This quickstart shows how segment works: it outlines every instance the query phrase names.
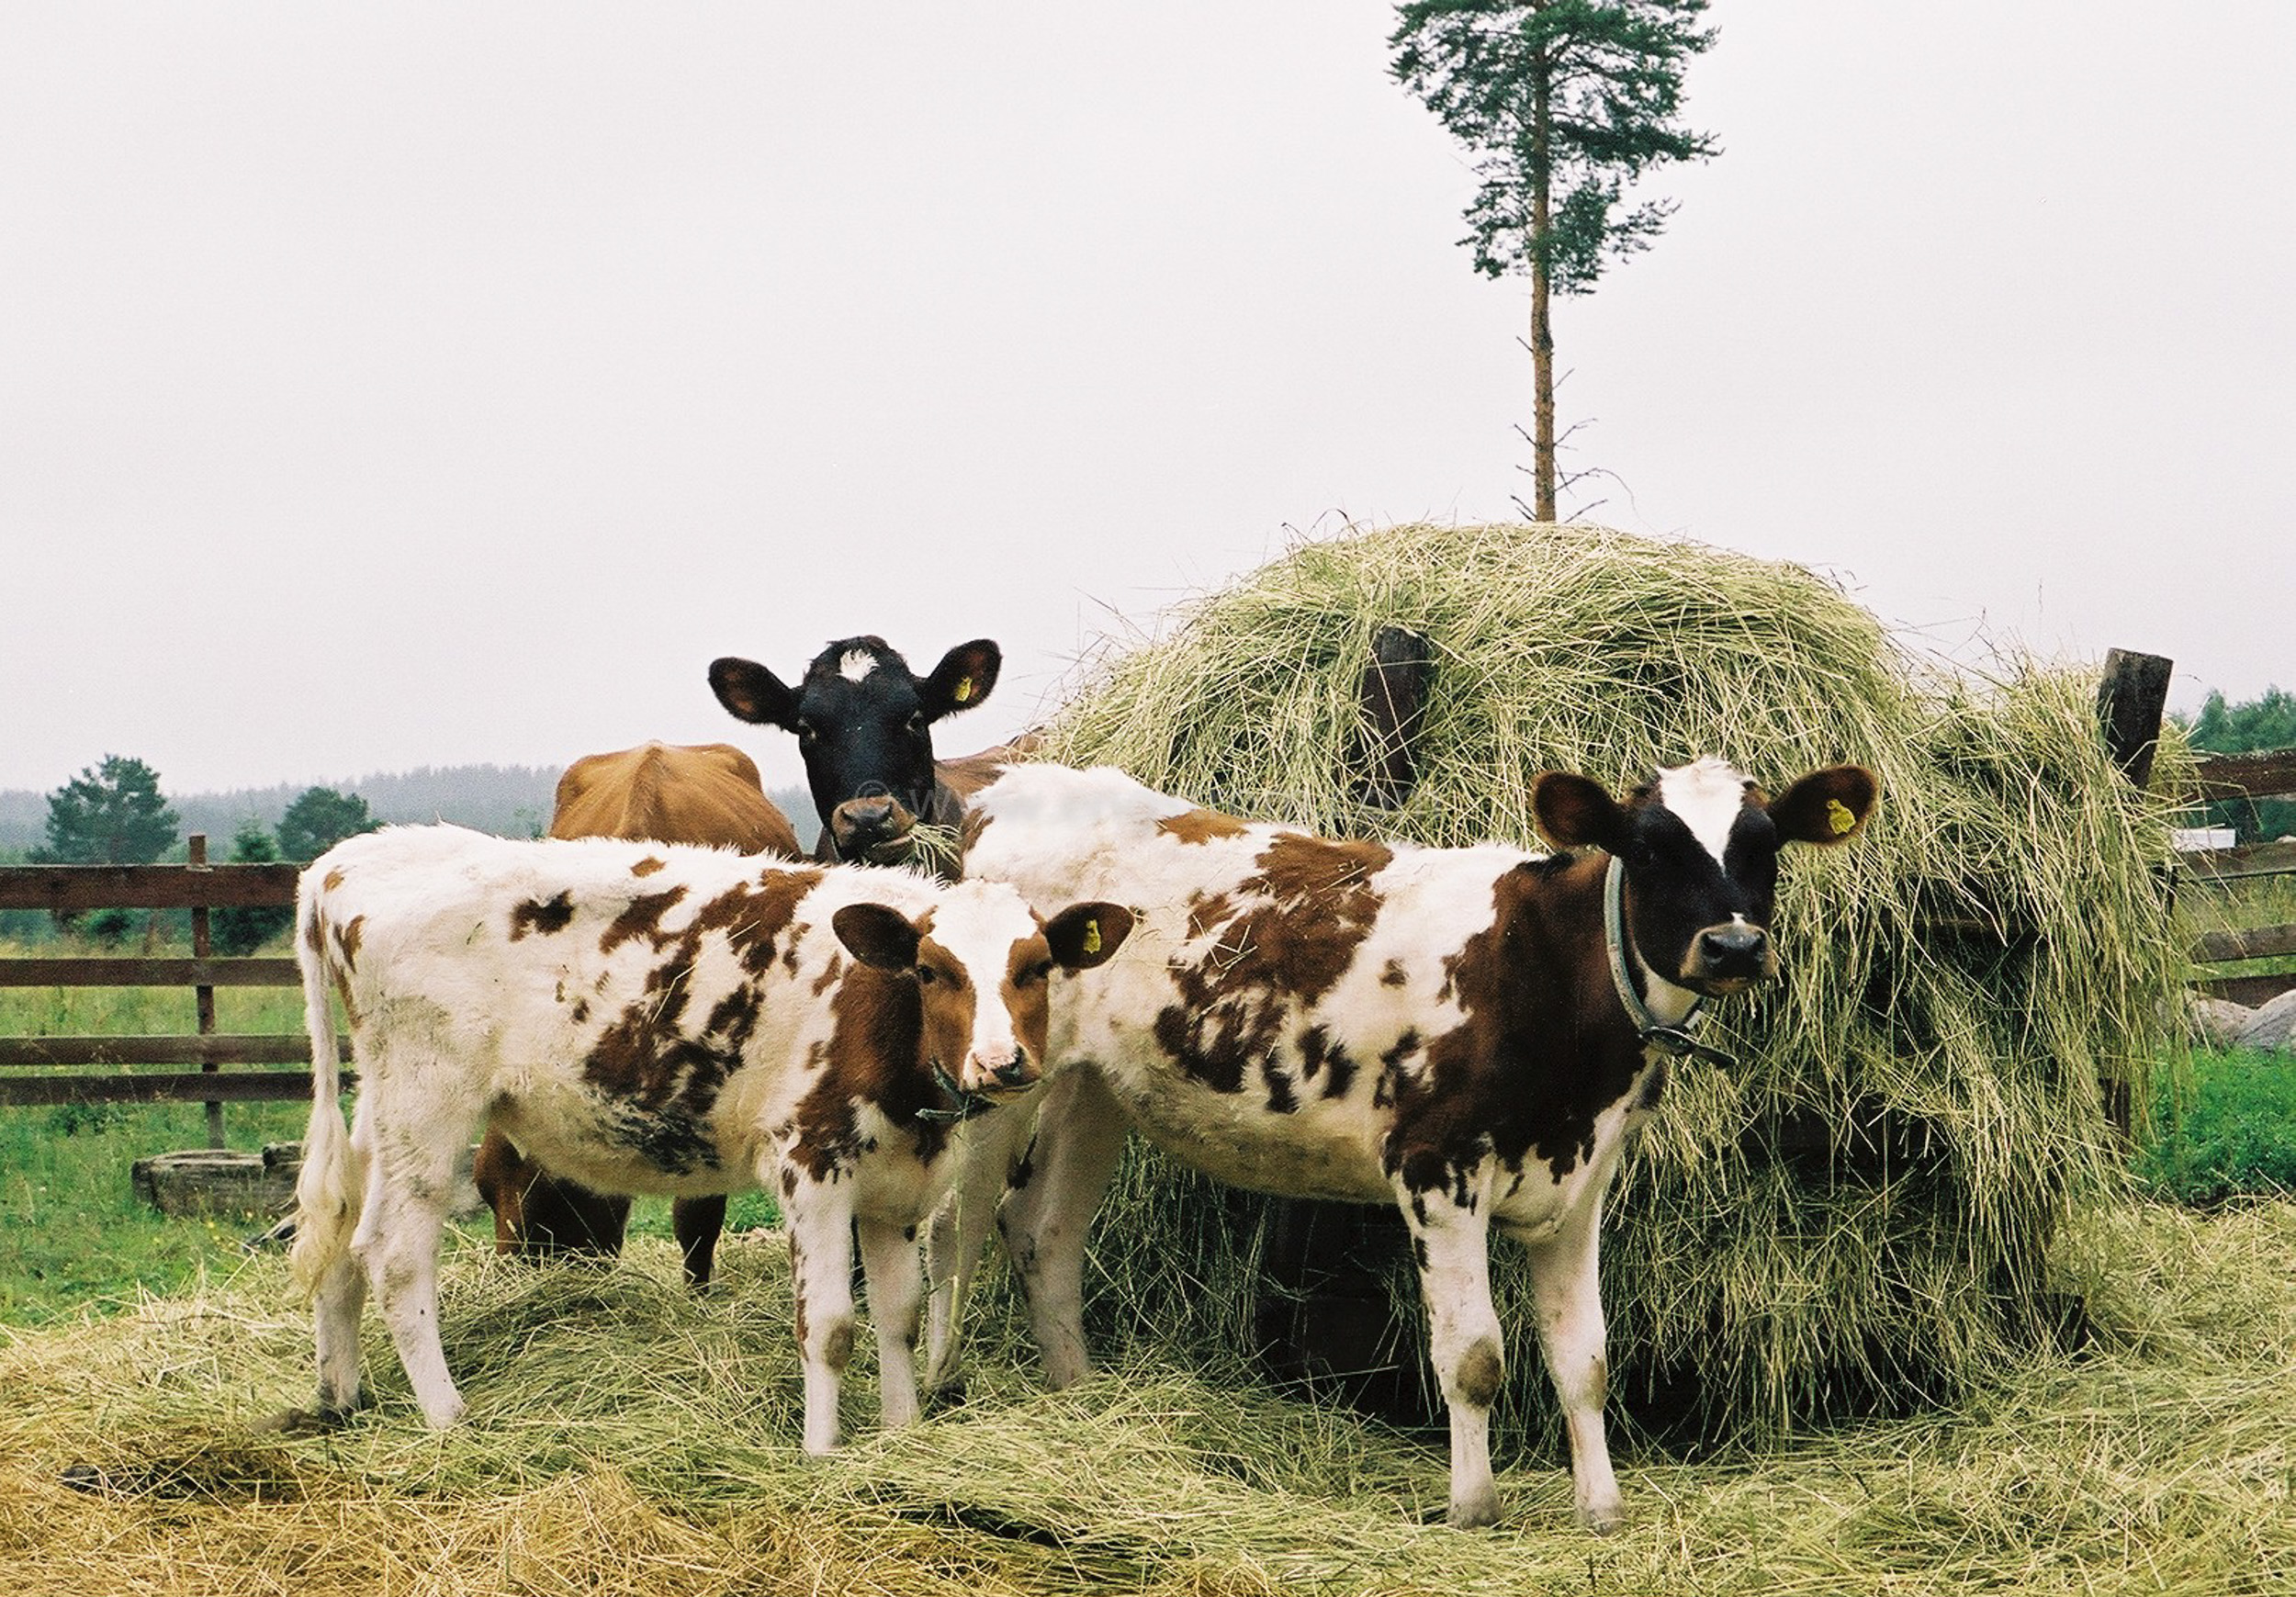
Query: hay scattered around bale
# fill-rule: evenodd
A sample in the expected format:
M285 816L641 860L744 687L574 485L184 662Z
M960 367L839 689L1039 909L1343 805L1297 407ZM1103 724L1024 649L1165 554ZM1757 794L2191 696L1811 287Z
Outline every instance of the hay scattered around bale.
M776 1240L731 1239L722 1295L697 1304L682 1291L673 1248L647 1239L613 1269L534 1268L467 1247L449 1254L443 1295L449 1358L475 1408L453 1434L425 1432L374 1315L366 1322L366 1369L381 1400L337 1433L295 1439L257 1434L258 1417L310 1395L311 1340L281 1263L268 1257L192 1294L104 1320L0 1336L0 1580L39 1597L586 1591L651 1597L827 1591L876 1597L1120 1591L1229 1597L1312 1590L1335 1597L1570 1591L1698 1593L2190 1591L2265 1592L2296 1577L2296 1205L2268 1204L2202 1219L2159 1208L2085 1215L2062 1236L2053 1279L2089 1302L2094 1340L2079 1357L2042 1353L1952 1410L1691 1466L1622 1449L1630 1525L1609 1539L1576 1530L1560 1467L1502 1455L1507 1521L1493 1533L1455 1533L1440 1524L1446 1478L1440 1447L1151 1357L1055 1396L989 1325L968 1404L895 1438L873 1434L873 1338L862 1336L847 1406L859 1439L828 1462L803 1457L785 1252Z
M1149 784L1235 814L1330 832L1455 845L1498 838L1538 847L1528 803L1533 777L1548 768L1585 771L1624 792L1653 769L1714 751L1773 786L1822 763L1856 759L1881 774L1882 813L1855 848L1786 855L1777 933L1787 973L1764 995L1716 1006L1706 1036L1750 1063L1740 1074L1680 1067L1610 1206L1604 1253L1615 1396L1707 1434L1781 1434L1829 1413L1886 1411L1952 1395L2052 1333L2063 1312L2042 1284L2037 1261L2072 1203L2120 1181L2122 1153L2099 1112L2099 1080L2126 1085L2140 1104L2182 969L2155 876L2168 856L2168 806L2120 778L2096 729L2096 675L2007 660L1984 677L1915 660L1837 586L1800 568L1587 527L1400 527L1310 545L1183 610L1165 634L1096 660L1043 739L1042 759L1120 766ZM1210 1195L1203 1184L1148 1161L1101 1220L1102 1323L1208 1353L1232 1333L1232 1306L1257 1289L1249 1270L1211 1264L1199 1291L1142 1301L1127 1286L1199 1243ZM1361 803L1347 766L1373 635L1390 624L1424 635L1438 662L1419 744L1417 791L1395 812ZM1503 1318L1519 1332L1529 1323L1521 1274L1500 1262ZM1526 1333L1514 1361L1516 1401L1544 1401ZM1212 1247L1217 1259L1249 1263L1247 1239Z

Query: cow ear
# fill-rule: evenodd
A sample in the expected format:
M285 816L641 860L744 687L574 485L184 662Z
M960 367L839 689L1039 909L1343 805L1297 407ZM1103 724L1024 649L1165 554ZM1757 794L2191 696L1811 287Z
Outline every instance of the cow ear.
M1054 916L1045 926L1045 935L1055 962L1071 973L1100 965L1116 952L1134 928L1134 917L1129 909L1111 903L1093 901L1076 904Z
M840 907L832 915L832 928L839 941L862 963L881 970L907 971L916 965L922 933L904 916L888 906L872 903L858 903Z
M989 639L977 639L951 648L920 687L920 706L928 721L936 721L951 713L971 708L986 698L996 684L1001 664L1001 651L997 644Z
M1534 817L1541 834L1559 849L1593 845L1615 853L1622 849L1627 830L1626 814L1601 783L1585 776L1564 772L1545 772L1536 779L1532 796Z
M1766 806L1781 840L1829 846L1843 843L1857 835L1878 804L1879 783L1874 772L1863 766L1842 765L1818 770L1798 780Z
M708 669L708 680L718 701L733 716L748 723L777 726L793 732L796 731L796 695L766 667L740 658L726 657L715 659Z

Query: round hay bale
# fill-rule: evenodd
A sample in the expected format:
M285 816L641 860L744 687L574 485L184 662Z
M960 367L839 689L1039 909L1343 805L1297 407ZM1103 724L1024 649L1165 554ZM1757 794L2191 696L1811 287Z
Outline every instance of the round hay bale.
M1761 996L1717 1005L1705 1035L1745 1063L1737 1073L1683 1063L1613 1193L1604 1251L1615 1394L1646 1421L1712 1434L1770 1434L1824 1415L1894 1409L1961 1389L2066 1319L2043 1277L2044 1246L2073 1202L2117 1179L2122 1150L2100 1112L2100 1081L2143 1091L2183 971L2158 883L2168 852L2167 807L2122 779L2099 736L2095 674L2007 665L1986 679L1918 662L1835 584L1802 568L1583 526L1401 526L1309 544L1182 612L1165 635L1107 653L1046 731L1041 759L1121 767L1143 782L1233 814L1334 833L1453 845L1496 838L1538 847L1527 799L1537 771L1573 769L1625 790L1654 768L1716 752L1772 784L1832 760L1861 760L1881 774L1883 809L1860 848L1788 854L1776 933L1787 972ZM1097 1227L1097 1332L1226 1349L1249 1344L1265 1299L1259 1262L1275 1208L1138 1153ZM1362 778L1359 684L1383 627L1424 638L1435 669L1415 734L1416 786L1390 810ZM1514 1341L1514 1400L1544 1401L1521 1274L1501 1248L1493 1271ZM1400 1265L1391 1272L1409 1306L1396 1362L1417 1370L1415 1288Z

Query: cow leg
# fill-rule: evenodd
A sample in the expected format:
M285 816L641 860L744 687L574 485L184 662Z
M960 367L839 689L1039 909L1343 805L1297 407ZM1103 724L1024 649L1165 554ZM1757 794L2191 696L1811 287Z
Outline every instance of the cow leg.
M672 1227L681 1253L686 1285L698 1293L708 1287L713 1274L715 1249L723 1229L728 1198L724 1194L675 1199L672 1205Z
M377 1148L369 1164L364 1209L351 1246L362 1264L424 1418L433 1428L445 1429L461 1418L465 1405L445 1366L439 1323L437 1261L456 1174L456 1153L469 1135L466 1130L433 1148L397 1138Z
M823 1456L836 1449L839 1436L838 1407L842 1375L850 1360L854 1333L852 1291L853 1220L849 1205L834 1198L825 1187L801 1178L789 1196L788 1221L795 1304L795 1331L804 1374L804 1446L809 1454Z
M1024 1110L1001 1114L970 1128L962 1167L951 1195L935 1212L929 1233L927 1266L930 1295L928 1317L925 1390L938 1397L962 1396L963 1377L962 1311L1019 1146L1034 1123Z
M923 1272L915 1228L865 1217L859 1220L858 1230L870 1313L875 1326L879 1350L883 1425L889 1431L916 1423L919 1411L916 1357L924 1296Z
M1054 1074L1045 1091L1035 1143L1015 1176L998 1221L1030 1307L1032 1325L1048 1381L1056 1389L1074 1385L1091 1372L1083 1328L1082 1279L1086 1239L1090 1225L1120 1159L1128 1124L1120 1108L1095 1071L1073 1065Z
M1570 1450L1576 1513L1582 1523L1598 1531L1614 1530L1623 1519L1622 1501L1608 1453L1604 1415L1607 1379L1605 1321L1598 1285L1600 1202L1584 1205L1557 1235L1529 1247L1530 1280L1541 1349L1563 1414Z
M1414 1239L1430 1325L1430 1360L1448 1408L1450 1445L1449 1523L1458 1527L1495 1524L1500 1513L1490 1458L1490 1411L1503 1383L1503 1338L1490 1292L1486 1203L1459 1204L1445 1193L1401 1191L1398 1195Z

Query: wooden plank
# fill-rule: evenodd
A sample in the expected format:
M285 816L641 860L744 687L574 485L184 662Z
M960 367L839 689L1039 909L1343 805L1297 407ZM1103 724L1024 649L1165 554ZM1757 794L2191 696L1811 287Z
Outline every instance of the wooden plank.
M100 1064L310 1064L310 1041L303 1034L217 1034L206 1036L169 1036L165 1035L0 1038L0 1067ZM338 1040L339 1052L347 1057L346 1040Z
M2257 1007L2290 990L2296 990L2296 971L2261 975L2212 978L2191 984L2196 990L2250 1007Z
M2205 934L2195 941L2192 957L2200 963L2215 963L2296 954L2296 924Z
M292 907L300 867L291 863L263 864L96 866L93 865L0 866L0 908L76 912L100 908Z
M2179 863L2188 869L2189 881L2204 885L2296 872L2296 841L2274 841L2240 846L2231 849L2195 851L2178 856Z
M2235 755L2201 755L2196 782L2197 795L2203 800L2296 796L2296 748Z
M308 1099L312 1088L309 1073L274 1070L199 1074L0 1075L0 1105L50 1105L80 1102L239 1102ZM355 1083L346 1073L342 1085L349 1092Z
M208 959L62 958L0 959L0 987L175 987L179 986L292 987L300 984L297 962L287 958Z

